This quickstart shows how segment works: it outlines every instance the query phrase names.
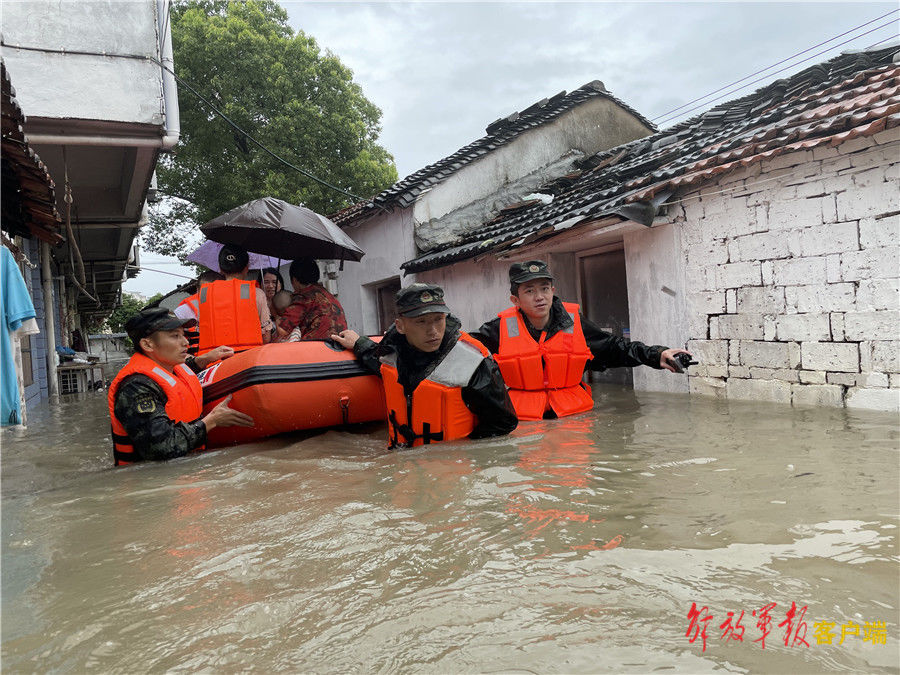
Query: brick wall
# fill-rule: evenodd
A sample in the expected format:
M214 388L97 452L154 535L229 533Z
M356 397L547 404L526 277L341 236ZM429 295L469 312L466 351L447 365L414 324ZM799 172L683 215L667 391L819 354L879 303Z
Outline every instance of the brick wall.
M854 139L838 146L788 154L723 178L720 182L684 197L670 212L682 230L690 341L688 347L699 356L700 366L690 368L690 391L732 398L766 400L799 405L825 405L897 410L900 405L900 293L897 288L900 258L900 130L893 129L869 138Z

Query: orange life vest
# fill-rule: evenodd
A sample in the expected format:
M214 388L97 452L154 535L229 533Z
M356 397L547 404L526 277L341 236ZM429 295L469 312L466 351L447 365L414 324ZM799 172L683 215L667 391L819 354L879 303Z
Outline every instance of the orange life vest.
M112 428L113 450L115 465L132 463L136 461L133 444L124 427L115 415L115 397L120 383L124 378L134 374L142 374L150 378L161 387L167 398L165 409L167 415L175 422L193 422L201 416L203 404L202 388L196 375L184 364L177 365L172 374L144 354L134 354L129 361L116 376L108 389L108 404Z
M236 352L263 344L261 326L256 301L256 282L237 279L220 280L202 285L199 292L199 353L203 354L221 345L231 346Z
M398 379L395 353L382 358L381 373L384 386L389 425L390 447L410 447L467 437L473 431L477 423L477 419L466 406L462 398L462 388L466 386L483 359L490 356L484 346L466 334L461 333L458 341L428 376L416 388L411 396L407 397Z
M188 348L188 353L192 355L197 355L199 347L199 323L191 328L184 328L184 334L189 343ZM199 292L191 295L186 298L179 303L179 307L185 305L189 306L193 312L195 317L199 320Z
M559 331L549 339L545 339L546 333L542 332L538 342L528 332L518 308L512 307L500 312L500 334L499 351L494 357L499 366L517 414L519 420L540 420L548 409L561 417L589 410L593 407L592 394L582 381L585 366L592 357L581 327L578 304L562 303L574 322L569 328Z

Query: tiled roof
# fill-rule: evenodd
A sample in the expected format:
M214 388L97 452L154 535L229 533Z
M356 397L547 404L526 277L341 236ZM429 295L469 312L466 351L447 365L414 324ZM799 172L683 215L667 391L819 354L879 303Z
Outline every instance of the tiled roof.
M604 151L577 163L577 170L537 190L555 196L551 204L525 203L504 211L453 245L402 264L405 273L429 270L490 252L495 253L517 245L534 243L581 222L612 215L651 225L657 206L678 189L697 184L717 176L786 153L826 144L835 146L856 137L867 136L900 125L900 66L893 62L897 46L879 50L845 54L763 87L748 96L723 103L704 113L647 137Z
M52 244L59 244L63 240L59 232L61 220L56 207L54 184L45 165L29 146L23 132L25 117L17 101L5 64L0 60L0 109L2 113L2 144L0 150L2 157L2 216L3 228L12 234L27 237L35 236Z
M359 202L328 217L338 225L345 225L357 219L386 208L397 207L404 208L414 203L420 194L449 177L464 166L497 148L512 141L524 132L549 122L566 112L592 98L602 97L610 100L629 112L649 128L656 129L655 125L635 110L608 92L601 81L595 80L570 93L563 91L550 98L546 98L519 112L515 112L488 125L485 136L469 144L450 155L406 177L380 193L369 201Z

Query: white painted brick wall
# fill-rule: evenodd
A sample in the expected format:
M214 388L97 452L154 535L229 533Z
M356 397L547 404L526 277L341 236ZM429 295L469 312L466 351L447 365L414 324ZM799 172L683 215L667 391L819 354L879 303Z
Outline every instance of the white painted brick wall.
M784 294L787 311L799 313L819 313L831 311L850 311L856 309L856 286L852 283L832 283L820 285L789 286L784 288Z
M841 254L840 267L841 281L859 281L869 279L897 278L900 274L900 261L898 261L898 246L894 246L866 249L860 251Z
M776 339L782 341L792 340L797 341L827 341L831 339L830 320L828 314L786 314L775 318L776 326Z
M826 260L821 257L813 257L784 260L777 260L773 261L774 284L779 286L826 284Z
M814 406L837 407L843 406L844 389L841 386L833 385L794 384L791 389L793 406Z
M786 311L785 288L779 287L761 286L759 287L748 287L736 289L736 312L741 313L782 313Z
M710 338L715 339L741 338L763 340L763 316L759 314L741 314L739 315L722 315L710 318Z
M789 405L791 401L791 383L785 381L771 380L737 379L729 377L726 383L726 392L729 399L770 401Z
M852 341L875 340L890 340L900 338L900 311L886 311L856 312L849 312L844 315L844 327L845 339Z
M894 389L869 389L853 388L847 392L845 402L846 408L858 408L897 412L900 408L900 390Z
M829 224L811 228L807 228L799 232L801 255L805 257L816 256L833 253L840 253L859 249L858 224L854 222Z
M851 283L841 283L810 286L787 286L784 290L785 304L788 312L806 313L810 312L817 313L832 311L848 311L856 309L856 286Z
M860 360L861 370L865 372L874 372L900 373L900 340L890 340L888 341L865 341L860 343Z
M739 345L740 361L741 365L769 368L791 368L789 348L787 343L752 341L740 340Z
M701 363L712 365L724 365L728 363L728 341L724 340L689 340L686 349L694 355L695 359Z
M900 216L900 129L892 129L872 137L807 152L789 153L704 186L703 199L683 202L683 242L694 247L685 251L691 334L696 338L687 345L703 364L690 379L691 393L793 403L797 405L856 406L895 409L894 400L885 393L900 390ZM731 193L712 194L726 185L735 188ZM778 176L780 181L758 182Z
M801 346L801 360L802 368L806 370L838 371L845 372L859 372L860 359L858 345L851 343L803 342Z
M874 248L890 246L896 246L900 239L900 217L896 215L877 219L873 218L864 218L859 221L859 240L861 248Z
M856 298L857 308L862 311L869 310L895 310L900 309L900 280L896 279L879 279L863 280L859 282Z
M765 260L770 259L785 258L789 256L788 239L783 232L767 232L736 237L730 240L727 249L731 262Z
M738 262L729 264L719 265L716 269L716 281L717 287L721 289L736 288L744 286L758 286L762 284L760 266L760 262Z

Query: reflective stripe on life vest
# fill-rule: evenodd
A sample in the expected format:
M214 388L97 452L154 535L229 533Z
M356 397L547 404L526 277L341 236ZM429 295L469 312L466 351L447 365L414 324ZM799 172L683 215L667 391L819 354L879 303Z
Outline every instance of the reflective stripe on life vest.
M188 353L195 356L198 354L200 337L199 324L190 328L184 328L184 334L188 342ZM195 317L199 320L199 292L191 295L186 298L179 303L179 307L185 305L189 306Z
M176 366L173 373L169 373L150 358L142 354L134 354L111 383L108 393L108 406L110 415L115 465L128 464L136 461L133 444L124 427L115 415L115 397L120 383L124 378L134 374L141 374L150 378L161 387L167 399L165 407L166 414L175 422L191 422L198 419L202 413L202 389L196 374L183 364Z
M463 332L458 341L430 374L416 388L411 397L405 395L403 387L399 382L395 354L382 358L381 371L387 404L390 440L390 447L410 447L466 437L473 431L478 420L469 410L462 398L462 389L467 386L474 372L489 353L481 344Z
M263 344L261 326L256 301L256 282L237 279L217 281L202 285L199 292L199 328L200 332L199 353L202 354L221 345L227 345L238 351Z
M575 414L592 408L593 402L590 391L582 381L585 366L592 357L582 330L578 305L574 303L562 303L574 323L546 340L546 333L542 332L539 340L535 341L525 325L518 308L512 307L500 312L500 340L498 352L494 357L510 390L510 396L520 420L539 420L549 408L559 417Z

